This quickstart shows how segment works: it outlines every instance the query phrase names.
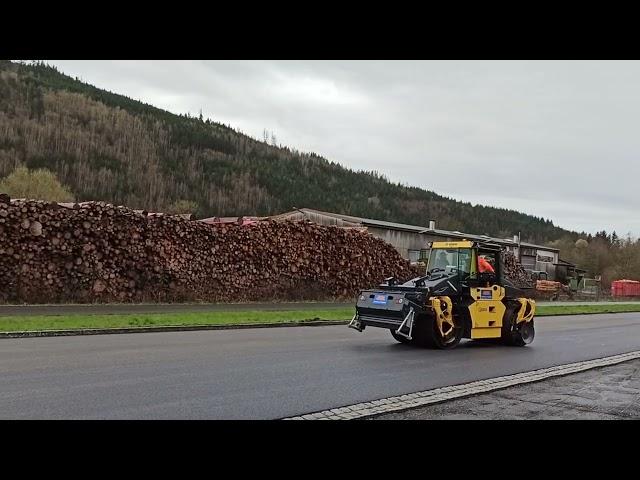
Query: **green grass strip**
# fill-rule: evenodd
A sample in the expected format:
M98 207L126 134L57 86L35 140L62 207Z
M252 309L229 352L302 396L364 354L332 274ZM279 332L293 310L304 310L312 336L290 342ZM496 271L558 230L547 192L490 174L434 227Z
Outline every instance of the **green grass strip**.
M640 312L640 304L611 304L609 305L546 305L537 306L536 311L536 316L549 316L560 315L583 314L610 313Z
M286 311L254 311L220 312L179 313L159 314L123 314L93 315L79 314L55 316L42 315L34 316L14 316L0 317L0 331L29 331L108 328L119 328L165 326L216 325L248 324L255 323L281 323L320 320L347 320L352 318L354 311L351 307L343 309Z
M354 313L353 307L327 310L271 311L202 312L192 313L145 314L125 314L91 315L82 314L66 315L10 316L0 317L0 332L82 329L121 328L163 326L223 325L262 323L277 323L300 322L319 320L350 320ZM537 307L536 316L606 313L640 312L640 304L613 304L611 305L587 305L565 306L546 305Z

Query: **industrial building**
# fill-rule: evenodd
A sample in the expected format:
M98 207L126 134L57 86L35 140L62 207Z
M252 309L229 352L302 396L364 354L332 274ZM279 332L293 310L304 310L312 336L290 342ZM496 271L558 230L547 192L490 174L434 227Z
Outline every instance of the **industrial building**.
M515 255L526 270L547 273L548 279L552 280L556 278L556 268L560 267L561 272L566 275L566 270L576 266L559 259L559 250L552 248L520 241L517 235L509 239L437 229L434 221L431 221L429 226L420 226L403 224L359 217L305 208L301 208L272 217L273 220L308 220L321 225L333 225L341 227L365 228L371 234L394 246L402 256L414 263L428 257L428 243L434 241L449 241L465 239L469 240L488 241L499 244L505 247Z

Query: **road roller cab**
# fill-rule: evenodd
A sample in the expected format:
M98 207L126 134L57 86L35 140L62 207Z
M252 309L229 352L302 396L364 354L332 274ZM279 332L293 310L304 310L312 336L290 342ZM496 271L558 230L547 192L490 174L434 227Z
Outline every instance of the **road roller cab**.
M500 245L485 242L455 241L455 242L432 242L426 274L400 285L392 276L376 289L362 291L358 297L355 315L348 326L362 332L368 326L389 329L393 337L400 342L444 349L456 347L462 338L479 339L498 339L507 344L522 346L532 342L534 335L535 302L529 298L504 275Z

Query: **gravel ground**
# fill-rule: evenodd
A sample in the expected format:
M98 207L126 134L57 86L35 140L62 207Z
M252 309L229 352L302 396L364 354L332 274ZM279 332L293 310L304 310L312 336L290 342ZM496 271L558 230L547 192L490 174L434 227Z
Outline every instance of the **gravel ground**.
M566 376L438 404L374 417L373 420L456 420L480 419L513 420L549 420L554 419L571 420L596 419L601 420L640 419L640 360L634 360L620 364Z

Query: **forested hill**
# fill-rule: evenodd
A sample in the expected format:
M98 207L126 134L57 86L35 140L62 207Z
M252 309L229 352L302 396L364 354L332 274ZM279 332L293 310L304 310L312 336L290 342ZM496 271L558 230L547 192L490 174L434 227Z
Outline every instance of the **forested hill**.
M522 231L523 241L544 242L569 234L548 220L505 209L471 205L442 196L430 191L390 182L374 172L356 172L314 154L271 145L208 119L170 113L141 102L97 88L70 77L43 63L27 65L0 60L0 177L6 176L19 166L51 169L79 200L102 200L158 212L181 200L195 202L197 216L268 215L305 207L403 223L428 225L429 219L435 219L439 228L504 237Z

